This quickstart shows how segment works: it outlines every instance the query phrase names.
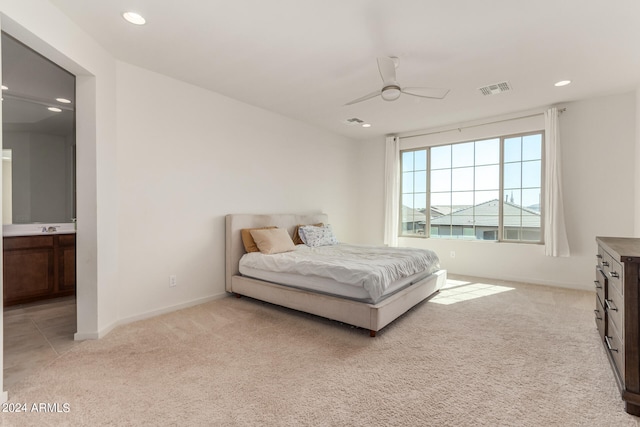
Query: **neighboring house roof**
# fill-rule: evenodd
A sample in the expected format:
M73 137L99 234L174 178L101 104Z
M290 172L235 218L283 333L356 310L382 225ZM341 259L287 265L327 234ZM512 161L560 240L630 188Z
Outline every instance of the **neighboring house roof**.
M426 223L426 216L424 213L409 207L402 205L402 223L413 222L422 222Z
M431 225L488 226L498 226L499 205L501 202L496 199L463 209L431 220ZM541 223L540 214L532 210L508 202L504 202L504 226L509 227L540 227Z

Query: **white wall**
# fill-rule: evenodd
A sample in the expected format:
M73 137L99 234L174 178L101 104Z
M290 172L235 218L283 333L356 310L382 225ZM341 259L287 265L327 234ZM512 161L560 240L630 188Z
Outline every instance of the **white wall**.
M354 181L357 149L355 142L258 108L249 106L209 91L124 63L117 63L117 117L119 210L119 319L134 319L172 307L189 304L224 294L224 215L231 213L278 213L320 210L328 213L340 238L349 241L356 234L350 226L358 216ZM168 287L170 274L176 274L178 286Z
M636 104L635 92L564 104L567 109L560 117L560 126L563 162L563 186L568 237L572 255L568 258L554 258L545 256L541 245L407 238L400 238L400 244L434 249L440 256L442 266L452 273L591 290L594 274L595 236L632 236L634 231L635 188ZM361 166L360 172L371 178L370 196L361 201L361 209L373 212L383 210L383 183L377 177L384 176L384 140L363 142L359 147L362 153L372 163ZM365 228L360 229L359 240L382 245L383 235L369 230L382 230L383 217L379 215L368 220ZM451 251L455 251L455 258L450 257Z

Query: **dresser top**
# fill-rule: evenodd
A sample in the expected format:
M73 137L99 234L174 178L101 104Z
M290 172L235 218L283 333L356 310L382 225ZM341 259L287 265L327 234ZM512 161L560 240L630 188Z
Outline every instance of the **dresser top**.
M605 237L596 237L596 241L607 248L609 253L613 256L613 252L618 255L618 261L631 261L626 258L637 258L632 261L640 262L640 238Z

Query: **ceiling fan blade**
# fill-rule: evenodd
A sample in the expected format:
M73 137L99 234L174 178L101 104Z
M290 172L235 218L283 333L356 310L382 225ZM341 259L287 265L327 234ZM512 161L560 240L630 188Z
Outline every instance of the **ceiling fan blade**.
M370 99L380 95L382 90L378 90L376 91L368 94L360 98L351 101L345 104L345 106L351 105Z
M410 95L418 97L438 99L443 99L447 95L450 90L448 89L433 88L421 87L408 87L401 89L401 92Z
M396 68L394 60L388 57L378 57L377 59L379 71L384 84L385 85L393 84L397 84L396 79Z

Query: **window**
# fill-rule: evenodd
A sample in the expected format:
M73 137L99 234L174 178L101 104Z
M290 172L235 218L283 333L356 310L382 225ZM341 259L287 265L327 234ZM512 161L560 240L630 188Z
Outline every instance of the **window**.
M541 218L542 165L542 141L543 133L538 133L503 137L431 147L401 152L402 172L401 190L402 222L401 235L474 240L491 240L542 243Z

